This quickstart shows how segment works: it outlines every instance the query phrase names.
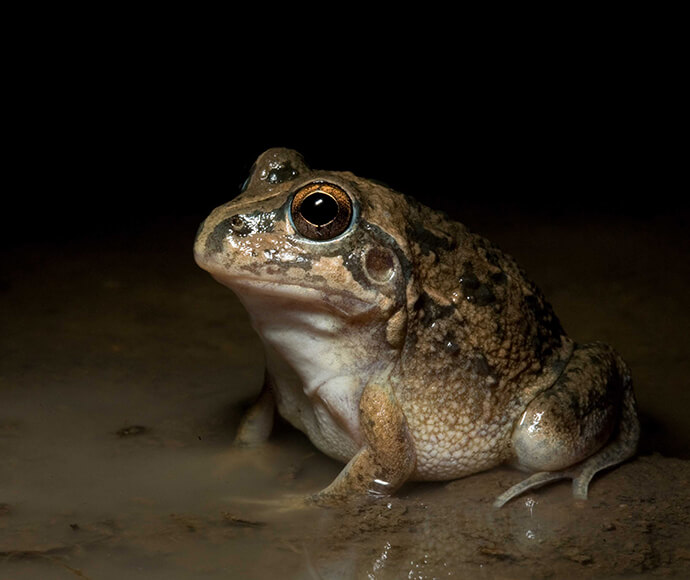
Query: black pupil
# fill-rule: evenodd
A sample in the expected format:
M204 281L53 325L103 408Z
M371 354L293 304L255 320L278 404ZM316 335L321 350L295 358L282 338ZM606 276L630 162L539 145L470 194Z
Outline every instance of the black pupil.
M336 200L332 197L322 192L315 192L307 197L300 206L300 212L305 219L316 226L322 226L332 221L336 218L339 209Z

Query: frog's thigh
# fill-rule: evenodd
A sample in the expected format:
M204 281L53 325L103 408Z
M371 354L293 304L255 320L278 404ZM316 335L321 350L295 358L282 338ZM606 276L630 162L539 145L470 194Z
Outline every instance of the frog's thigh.
M629 370L614 350L602 343L592 343L577 347L564 372L551 388L538 396L530 403L513 433L512 442L516 463L520 467L537 472L526 480L514 486L498 498L495 505L499 506L528 489L556 479L573 478L573 495L586 500L588 485L594 474L603 469L621 462L634 454L639 436L639 426Z
M374 496L386 496L393 492L405 482L414 470L416 462L416 457L404 415L390 386L371 384L364 389L360 402L360 427L364 436L364 445L345 467L336 479L316 497L325 503L333 500L340 501L349 496L365 495Z
M578 463L598 450L608 441L616 425L622 389L621 377L617 376L613 362L599 345L585 345L576 349L571 360L561 376L552 387L535 398L528 406L513 433L512 444L519 466L534 471L552 471L562 469Z

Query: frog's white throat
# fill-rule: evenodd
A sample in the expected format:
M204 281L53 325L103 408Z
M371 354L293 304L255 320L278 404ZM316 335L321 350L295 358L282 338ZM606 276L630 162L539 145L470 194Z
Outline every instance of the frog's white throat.
M252 295L240 294L239 298L247 310L253 326L264 343L283 359L297 374L303 382L303 390L307 396L313 397L333 378L347 376L371 376L374 369L385 365L380 356L381 344L375 345L371 330L360 319L357 324L352 324L350 319L336 310L319 304L296 302L289 297Z
M335 458L347 461L361 445L359 422L359 400L367 379L376 376L391 363L392 353L388 355L367 324L358 316L356 324L340 309L316 301L298 300L289 294L240 293L236 291L265 347L267 358L267 368L272 380L280 413L296 427L306 433L321 450Z

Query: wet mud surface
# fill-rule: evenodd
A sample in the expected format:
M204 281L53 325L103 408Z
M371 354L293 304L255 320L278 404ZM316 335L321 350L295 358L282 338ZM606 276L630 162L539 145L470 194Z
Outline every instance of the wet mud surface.
M230 447L242 408L258 390L263 370L260 346L235 298L194 265L191 254L195 220L168 220L129 234L50 245L32 242L4 250L0 295L0 578L92 579L283 578L682 578L690 576L690 409L687 289L687 221L680 217L495 223L489 215L463 220L513 254L543 289L572 337L582 342L599 338L616 346L632 368L642 418L643 438L637 458L594 478L588 502L573 501L568 482L557 482L514 500L498 511L492 507L493 498L522 478L516 470L500 468L449 483L407 485L391 500L328 509L305 505L301 499L328 484L341 467L316 451L305 437L283 424L267 446L250 451Z

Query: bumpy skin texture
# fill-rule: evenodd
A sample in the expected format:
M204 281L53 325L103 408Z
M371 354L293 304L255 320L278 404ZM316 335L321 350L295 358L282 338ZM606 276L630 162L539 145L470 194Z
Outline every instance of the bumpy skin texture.
M274 407L324 452L348 464L338 478L317 496L323 501L337 501L353 495L389 495L407 480L449 480L484 470L507 461L535 474L500 496L498 506L527 489L561 477L573 478L575 496L586 497L588 483L596 471L624 460L635 452L639 430L629 370L613 349L600 343L577 346L568 338L548 303L511 257L461 224L379 184L345 172L312 171L295 151L272 148L258 159L240 196L215 210L200 227L195 246L196 262L222 283L234 290L247 309L266 350L267 370L263 393L240 427L236 441L245 445L261 443L270 432ZM315 188L325 193L319 201L308 197ZM337 216L321 215L337 206Z

